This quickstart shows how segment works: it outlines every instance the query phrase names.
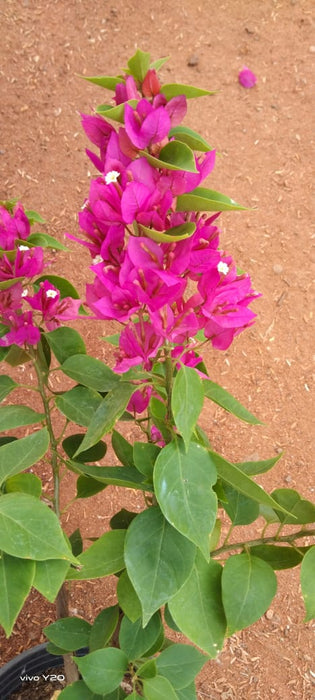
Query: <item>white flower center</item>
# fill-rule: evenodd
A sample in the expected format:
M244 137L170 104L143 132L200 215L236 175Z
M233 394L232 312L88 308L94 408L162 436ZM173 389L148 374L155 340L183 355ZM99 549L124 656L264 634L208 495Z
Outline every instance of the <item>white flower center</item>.
M29 250L29 247L24 245L19 245L18 248L20 251L25 251Z
M217 268L218 272L223 273L221 274L227 275L229 271L229 268L226 262L220 261L217 266Z
M22 297L26 297L28 295L28 291L25 289L24 289L21 295Z
M51 298L53 299L57 297L58 296L58 292L55 290L50 289L46 291L46 296L47 298Z
M93 259L92 261L93 265L99 264L99 263L103 262L103 259L101 255L96 255Z
M114 171L109 171L105 176L105 183L107 184L116 183L119 176L120 176L120 172L113 170Z

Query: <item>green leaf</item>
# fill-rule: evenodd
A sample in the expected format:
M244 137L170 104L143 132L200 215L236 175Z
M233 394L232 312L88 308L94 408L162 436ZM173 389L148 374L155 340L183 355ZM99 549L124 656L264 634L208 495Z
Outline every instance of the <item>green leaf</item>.
M153 167L161 169L198 173L196 166L194 154L190 148L185 144L178 141L170 141L160 152L159 157L156 157L144 150L140 150L140 155L145 157L147 160Z
M77 485L76 483L77 490L76 495L76 499L83 498L88 498L99 493L107 487L107 484L103 484L91 477L84 475L80 475L77 480Z
M44 561L37 561L33 585L45 598L51 602L54 602L59 591L66 578L66 574L69 568L69 563L66 561L58 559L58 560L51 559Z
M68 463L68 466L78 473L84 474L93 478L102 484L121 486L126 488L139 489L143 491L153 491L152 487L144 479L143 475L138 472L134 467L118 467L114 466L106 467L90 466L73 461Z
M187 453L185 451L183 441L175 439L162 449L156 461L154 469L154 487L157 500L166 519L183 535L199 547L208 561L210 556L209 538L215 523L217 510L217 498L211 486L216 482L216 470L207 450L196 443L190 443Z
M89 689L95 693L104 694L109 693L118 687L123 678L128 666L128 659L122 650L112 647L104 649L99 649L90 653L83 657L74 659L78 667L81 674Z
M82 580L99 578L104 577L122 570L125 568L124 558L123 554L124 550L124 543L126 531L122 530L116 530L105 533L77 558L76 563L82 566L81 570L70 569L67 576L67 580Z
M0 348L0 358L5 360L10 366L15 367L25 363L29 362L30 358L29 353L25 352L23 348L14 344L7 348Z
M237 204L233 199L232 199L227 196L215 191L209 189L198 187L191 191L190 193L179 195L177 199L177 205L176 210L177 212L184 211L217 211L215 212L234 210L244 210L247 208Z
M169 138L174 137L176 140L186 144L192 149L202 152L207 152L212 150L211 146L196 132L189 128L185 126L176 126L170 130L169 134Z
M1 281L0 284L0 290L4 290L9 288L18 282L23 280L23 277L17 277L15 278ZM1 337L9 330L7 326L3 326L3 324L0 325L7 329L4 333L1 334ZM10 259L10 254L6 256ZM2 249L0 249L1 254L2 253ZM1 348L2 351L5 348Z
M60 294L60 298L62 299L66 297L70 297L75 299L79 299L80 295L72 284L66 279L62 277L54 275L43 275L36 279L34 285L39 288L40 283L47 280L52 284L59 290Z
M125 561L128 574L131 581L141 602L143 613L143 625L147 624L153 614L176 593L188 577L191 571L195 555L195 546L174 529L163 516L159 508L151 507L138 515L132 522L127 531L125 545Z
M224 501L223 505L224 509L230 518L231 522L234 526L241 525L246 525L252 523L259 517L259 504L255 501L239 492L227 484L224 484L224 492L228 502Z
M192 368L182 365L175 378L173 385L171 406L174 419L176 425L183 438L186 450L187 451L196 424L203 406L204 394L202 381L196 371Z
M144 697L148 700L168 700L178 700L178 696L175 691L168 679L162 676L157 676L148 679L144 679L143 683Z
M127 529L132 521L137 515L139 513L129 511L123 508L119 511L112 517L110 521L110 525L111 529Z
M221 518L217 518L213 529L210 538L210 553L214 551L218 545L220 539L222 526Z
M306 610L306 616L304 620L306 622L313 619L315 616L315 589L314 582L315 560L315 545L305 554L301 567L301 585L302 593Z
M169 607L167 603L164 608L164 618L165 622L168 626L171 629L177 632L180 632L180 630L173 619L169 609Z
M30 473L19 473L14 476L9 477L5 482L5 493L21 492L26 493L35 497L40 498L42 491L42 483L39 477L34 474Z
M116 374L103 362L97 359L81 353L67 358L60 368L62 372L79 383L85 386L100 392L107 392L114 388L121 378Z
M33 581L35 569L34 561L30 561L18 559L3 552L0 558L0 588L1 592L0 601L0 623L4 629L7 637L11 634L16 619L31 589Z
M151 443L135 442L133 446L133 457L134 463L137 469L152 483L153 477L153 471L155 462L161 450L161 448Z
M0 401L2 401L14 388L18 386L18 384L9 376L4 374L0 376Z
M90 423L93 419L96 412L102 402L102 397L94 390L81 385L78 385L61 395L56 397L55 403L62 414L66 416L68 420L72 421L78 425L88 427ZM83 443L86 436L84 436L81 445Z
M118 605L114 605L102 610L96 617L92 627L88 644L91 652L105 647L110 640L117 626L119 618L119 609Z
M286 510L277 504L276 500L271 497L263 488L256 483L233 464L224 459L223 457L214 452L209 450L209 453L216 467L219 477L225 482L234 488L239 492L265 506L286 512Z
M176 691L178 696L178 700L197 700L195 685L196 684L192 683L184 688Z
M192 646L185 644L175 644L162 651L156 661L158 674L167 678L175 689L181 689L191 684L208 659L202 653Z
M273 498L283 509L285 509L292 515L285 515L276 508L279 519L283 524L300 524L315 523L315 504L302 498L301 497L298 492L292 489L277 489L271 493Z
M42 430L34 432L26 437L15 440L0 447L0 486L10 477L30 467L45 455L49 446L49 435L47 429L43 428Z
M282 453L275 457L266 460L262 460L250 462L245 462L237 463L234 465L243 472L249 476L256 475L269 471L278 461L281 457Z
M128 67L130 72L136 80L142 82L144 79L149 69L150 65L150 53L143 52L138 48L136 52L128 61Z
M111 76L94 76L90 77L86 76L78 76L85 80L102 87L111 90L115 91L116 85L120 83L124 83L125 82L123 78L119 76L115 77Z
M9 406L0 406L0 431L10 430L16 427L37 423L45 419L45 413L39 413L27 406L21 405L13 406Z
M124 616L122 620L119 635L119 646L124 651L128 658L128 659L133 661L139 658L147 655L147 653L152 647L160 635L162 629L162 625L160 613L156 612L150 620L145 628L143 628L141 618L133 622L128 617Z
M43 632L52 643L67 651L73 651L88 646L91 626L87 621L77 617L64 617L49 625L43 628Z
M179 591L169 603L170 612L176 623L185 636L207 653L213 659L223 646L226 628L226 624L221 595L221 582L222 568L219 563L211 559L208 564L204 559L198 552L191 575Z
M119 347L119 345L120 333L116 333L108 336L102 337L101 340L103 340L107 342L115 347Z
M132 395L136 391L136 386L127 382L123 382L118 384L115 388L106 395L95 412L89 425L88 430L83 440L79 449L74 456L96 444L106 433L110 432L113 427L124 411Z
M42 502L32 496L22 493L4 494L0 499L0 548L9 554L24 559L44 560L49 559L64 559L77 565L78 561L73 556L67 544L57 517L53 511Z
M120 576L117 585L117 595L120 607L130 620L134 622L140 618L142 613L141 603L133 586L129 578L127 571L125 569Z
M257 545L250 548L250 552L251 556L258 557L267 562L274 570L280 570L295 567L302 561L303 555L297 550L292 547L287 546L265 545Z
M202 89L192 86L184 84L176 84L166 84L162 85L161 89L161 93L165 95L166 99L169 100L174 97L180 95L185 95L187 99L216 94L215 91L210 92L210 91Z
M76 557L80 555L82 553L83 549L83 542L81 533L79 528L76 528L69 537L69 541L71 548L72 552Z
M273 570L270 565L258 557L252 556L248 553L243 553L230 556L224 566L222 578L222 598L228 626L227 635L231 635L235 632L245 628L257 621L266 611L275 595L277 587L277 580Z
M174 242L188 238L193 234L196 229L196 224L192 222L189 222L170 228L163 232L147 227L142 224L138 224L138 228L141 234L157 242Z
M124 123L124 118L125 104L129 104L134 109L137 105L138 102L135 98L123 103L113 107L112 105L103 104L98 106L95 110L97 114L100 114L108 119L114 120L120 123Z
M256 424L261 424L261 422L253 415L239 402L228 392L219 385L205 378L203 382L205 396L226 410L245 422L255 425Z
M57 359L61 364L65 362L67 358L78 353L85 354L86 350L84 342L79 333L75 330L71 328L60 326L60 327L45 334L45 337L48 342L51 349Z
M100 441L91 448L81 453L76 459L80 462L93 462L98 461L104 457L106 453L107 449L107 445L102 441ZM69 436L63 440L62 445L64 450L69 458L72 458L76 451L79 447L85 435L77 433Z
M27 217L31 225L32 225L35 223L45 223L45 221L38 212L37 212L33 210L25 210L25 214Z
M57 656L61 656L67 653L66 650L62 649L59 647L50 642L47 642L46 645L46 651L51 654Z
M168 61L170 57L164 57L153 61L150 65L150 69L153 69L157 71Z
M157 670L156 661L154 658L150 658L152 659L149 659L145 662L138 668L137 673L138 678L143 679L155 677L157 674Z
M113 429L112 436L112 446L115 453L121 463L126 466L134 466L133 457L133 448L131 444L117 431Z
M69 249L67 247L52 236L45 233L39 233L34 233L30 234L26 241L23 241L23 244L35 246L39 246L45 248L50 248L58 250L68 251Z
M96 694L89 689L86 684L83 680L79 680L66 686L60 693L58 696L58 700L123 700L126 696L122 691L122 694L117 693L116 695L102 695Z

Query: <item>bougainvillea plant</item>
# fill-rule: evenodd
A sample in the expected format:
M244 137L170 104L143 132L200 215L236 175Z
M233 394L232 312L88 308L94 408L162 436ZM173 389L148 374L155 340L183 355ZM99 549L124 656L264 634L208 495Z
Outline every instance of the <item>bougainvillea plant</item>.
M256 316L250 305L258 297L247 274L239 272L231 256L221 248L217 217L221 211L241 209L232 199L202 185L215 166L215 152L198 133L182 125L189 99L212 93L188 85L161 83L157 73L166 59L150 63L150 55L138 49L122 75L87 79L114 93L114 104L102 104L92 116L82 115L83 129L99 153L87 152L98 171L79 216L81 234L72 237L90 251L93 282L87 285L84 304L70 281L49 273L49 249L65 248L50 235L31 231L42 219L16 202L3 202L0 211L0 358L10 367L24 365L37 380L19 384L15 370L0 377L1 400L13 394L13 401L0 406L1 441L0 446L0 622L9 636L32 586L50 601L56 600L56 621L44 629L50 652L64 655L69 685L58 695L63 700L141 698L149 700L195 700L195 677L207 660L217 657L227 636L254 623L268 608L277 590L275 570L301 565L301 583L308 621L314 613L313 571L315 548L310 546L315 506L291 489L277 489L269 494L251 478L272 468L280 457L234 464L215 452L198 422L205 401L211 401L252 425L260 421L209 377L201 352L206 345L225 351L238 334L252 325ZM83 544L80 531L69 532L59 510L63 476L69 469L76 477L75 499L91 498L111 484L143 494L143 511L120 510L111 517L109 530ZM70 584L74 593L77 582L105 577L116 574L117 603L100 611L93 623L69 614L67 599ZM86 314L93 318L98 335L101 321L116 320L121 331L107 338L115 357L112 368L87 353L83 337L68 323ZM54 488L49 502L46 482L29 469L41 460L50 465ZM124 436L126 421L140 429L142 438L129 442ZM105 455L109 439L120 465L108 465ZM263 522L260 536L250 540L246 526ZM235 542L230 536L234 527L244 526L244 538ZM170 630L183 632L183 642L173 643ZM14 402L15 391L28 398L28 405ZM221 522L229 523L228 536L221 537ZM62 391L62 378L75 382ZM27 425L27 436L13 434ZM80 648L87 648L84 656L75 655Z

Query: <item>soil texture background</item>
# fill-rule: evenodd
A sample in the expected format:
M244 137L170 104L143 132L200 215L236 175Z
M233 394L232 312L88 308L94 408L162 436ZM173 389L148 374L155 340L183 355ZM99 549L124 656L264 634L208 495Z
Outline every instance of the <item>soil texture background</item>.
M314 334L312 304L311 227L312 98L311 83L315 51L311 0L200 0L147 1L123 0L0 0L2 39L0 49L0 199L19 198L27 209L37 209L47 221L45 230L64 243L64 232L78 233L77 215L89 190L89 179L97 174L86 155L87 140L80 124L80 112L88 113L105 100L102 89L79 78L83 75L113 75L122 70L137 47L151 52L152 59L170 55L162 70L162 81L188 83L218 92L213 96L190 101L185 124L197 130L218 152L216 166L207 183L249 208L245 211L220 215L221 244L252 277L254 287L263 294L253 305L258 317L254 326L237 338L229 351L208 351L205 357L210 377L233 394L264 422L253 428L208 405L201 420L215 449L232 461L263 459L285 452L274 470L257 480L271 492L274 488L297 488L306 499L314 500L314 478L311 422L313 377L311 343ZM310 700L315 698L314 623L305 623L298 569L278 574L278 592L267 614L251 628L230 637L216 661L207 663L198 679L198 700ZM0 636L1 660L5 662L22 650L43 641L42 627L54 618L54 608L33 590L10 639ZM79 501L67 524L69 535L79 524L85 537L101 534L121 502L117 488L111 487L88 501ZM86 585L77 582L71 593L72 611L91 621L105 603L116 601L110 579ZM83 295L86 280L90 279L89 258L81 247L69 241L70 253L52 256L51 272L67 275ZM77 326L92 353L113 365L112 350L98 338L113 331L114 324ZM246 64L257 76L257 85L249 91L238 85L238 71ZM128 489L123 495L125 507L143 509L142 501ZM64 485L64 502L74 494L71 477ZM250 538L259 536L256 522L249 529ZM40 472L50 474L44 463Z

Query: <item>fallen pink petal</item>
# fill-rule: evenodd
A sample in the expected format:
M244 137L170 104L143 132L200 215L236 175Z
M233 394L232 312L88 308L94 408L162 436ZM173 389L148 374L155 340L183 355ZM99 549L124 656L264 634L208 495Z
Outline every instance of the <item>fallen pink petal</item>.
M244 66L242 70L239 73L239 82L242 86L246 88L250 88L254 87L257 81L257 77L256 76L248 67Z

